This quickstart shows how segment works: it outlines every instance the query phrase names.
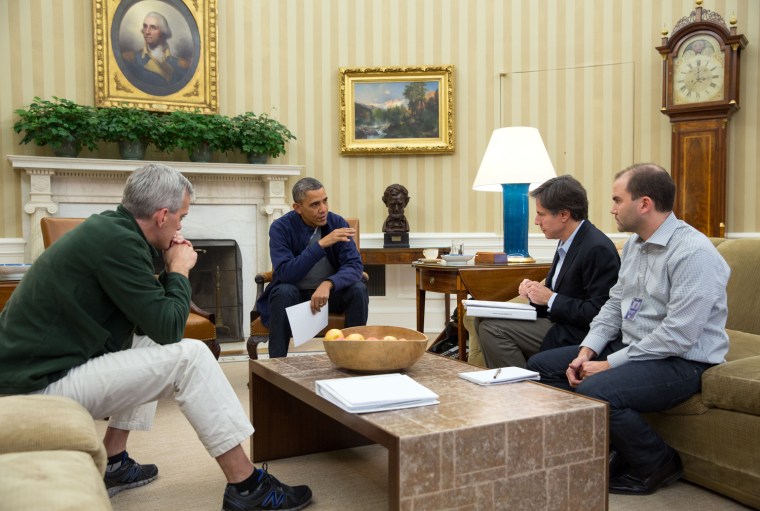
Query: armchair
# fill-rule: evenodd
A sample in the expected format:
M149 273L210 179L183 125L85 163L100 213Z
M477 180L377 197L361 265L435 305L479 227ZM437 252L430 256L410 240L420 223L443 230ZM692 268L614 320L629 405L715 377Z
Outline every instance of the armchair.
M257 350L258 344L267 343L269 339L269 329L262 322L259 314L254 305L254 309L250 313L251 324L250 328L251 334L246 343L246 347L250 358L256 360L258 356ZM342 313L330 313L328 317L328 325L317 335L322 335L328 330L335 328L342 329L345 324L345 315ZM266 284L272 281L272 271L257 273L254 280L257 286L256 301L260 297L263 292ZM359 251L360 247L360 230L358 218L345 218L351 228L356 229L356 235L354 241ZM364 271L362 279L365 283L368 282L368 275Z
M214 314L203 310L198 307L191 301L190 306L191 311L187 320L186 326L183 337L188 338L197 339L205 343L218 360L221 350L216 336L215 318ZM62 236L77 226L85 220L84 218L75 218L45 217L41 219L41 228L44 248L47 248Z

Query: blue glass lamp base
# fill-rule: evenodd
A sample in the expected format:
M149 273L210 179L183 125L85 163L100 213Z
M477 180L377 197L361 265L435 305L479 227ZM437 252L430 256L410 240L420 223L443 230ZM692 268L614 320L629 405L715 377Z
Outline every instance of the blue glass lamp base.
M504 251L507 255L509 263L531 263L536 261L528 253L528 216L529 212L528 199L529 184L525 183L517 184L502 184L503 194L504 247Z

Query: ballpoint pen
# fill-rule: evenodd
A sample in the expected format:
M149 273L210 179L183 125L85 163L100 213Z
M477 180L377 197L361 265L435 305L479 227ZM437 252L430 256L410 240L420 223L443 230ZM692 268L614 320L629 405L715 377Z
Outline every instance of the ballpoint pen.
M493 379L496 379L499 375L501 371L501 368L498 368L493 377Z

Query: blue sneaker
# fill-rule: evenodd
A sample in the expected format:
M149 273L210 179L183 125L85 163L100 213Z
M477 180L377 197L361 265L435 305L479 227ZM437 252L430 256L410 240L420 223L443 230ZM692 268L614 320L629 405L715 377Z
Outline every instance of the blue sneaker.
M291 487L282 483L267 472L267 465L263 464L260 474L258 487L252 492L241 492L232 484L227 485L224 492L223 511L268 511L272 510L283 511L297 511L306 507L311 501L312 493L309 487L305 485Z
M156 479L158 474L157 466L153 464L142 465L136 462L125 454L125 457L121 462L108 465L104 478L109 497L113 496L124 490L139 487L148 484Z

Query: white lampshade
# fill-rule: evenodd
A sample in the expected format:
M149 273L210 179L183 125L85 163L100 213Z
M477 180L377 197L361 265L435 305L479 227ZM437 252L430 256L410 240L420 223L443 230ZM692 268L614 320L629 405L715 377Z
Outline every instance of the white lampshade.
M537 127L506 127L494 130L482 160L472 190L502 192L502 184L517 183L540 184L551 178L557 176Z

